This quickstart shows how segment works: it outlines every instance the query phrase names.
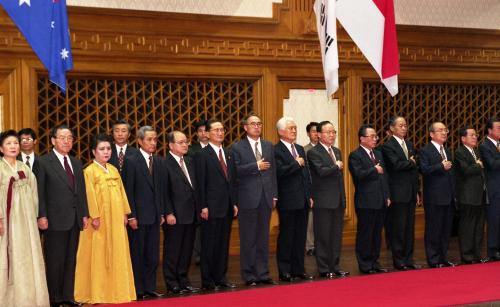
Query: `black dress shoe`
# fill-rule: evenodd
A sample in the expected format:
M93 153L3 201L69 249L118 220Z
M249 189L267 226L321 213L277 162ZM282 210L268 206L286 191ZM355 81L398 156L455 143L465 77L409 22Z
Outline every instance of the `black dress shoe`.
M219 284L216 285L220 288L232 289L236 288L236 285L232 283L227 282L223 282Z
M360 271L361 273L366 274L374 274L378 273L375 269L371 269L367 271L361 270Z
M253 280L246 281L245 285L249 287L253 287L257 286L257 281Z
M399 271L407 271L411 269L409 267L405 265L400 265L402 266L395 266L395 269Z
M478 261L481 263L486 263L490 261L488 258L483 258Z
M449 261L445 261L441 264L445 267L454 267L457 265L454 263Z
M330 279L334 278L334 274L329 272L322 272L324 273L320 273L319 276L322 278L326 278Z
M270 278L265 279L259 280L260 285L261 284L272 285L276 285L279 283L277 283L273 280Z
M429 264L429 267L432 268L441 268L445 266L442 264Z
M292 277L297 279L306 280L311 280L315 278L311 275L307 275L309 274L301 273L303 274L292 274Z
M292 276L288 273L284 273L286 274L280 274L279 276L279 280L285 282L291 282L292 280Z
M422 266L418 264L412 263L411 264L407 264L406 267L412 270L417 270L422 268Z
M185 292L182 288L176 286L172 288L168 288L167 290L173 294L181 294Z
M164 295L164 294L154 291L149 291L144 293L146 297L155 298L163 297Z
M346 271L338 270L336 270L331 273L334 275L340 277L344 277L350 275L350 272Z
M204 284L203 286L202 284L202 289L206 291L214 291L218 290L218 287L213 284Z
M63 301L63 304L69 306L83 306L83 304L75 301L74 300L71 300L67 301Z
M188 286L181 287L181 291L182 290L186 292L192 293L196 293L200 291L201 289L196 287L190 286L192 285L186 285Z
M388 271L387 269L379 267L377 267L373 269L375 272L380 273L387 273Z

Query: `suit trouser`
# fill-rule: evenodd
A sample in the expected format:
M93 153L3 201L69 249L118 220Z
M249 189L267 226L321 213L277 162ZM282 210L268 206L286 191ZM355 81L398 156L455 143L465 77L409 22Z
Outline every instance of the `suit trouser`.
M191 261L191 257L193 249L195 230L195 224L181 224L169 225L165 223L163 226L164 232L164 245L163 252L164 256L163 265L163 272L166 286L169 290L175 287L185 287L191 285L188 276L188 272Z
M425 229L424 240L427 262L430 265L434 265L441 264L448 261L447 254L450 236L451 236L452 227L455 209L453 202L448 205L438 205L426 203L424 201L425 217Z
M202 220L201 229L201 260L200 264L202 283L202 287L212 287L220 284L226 282L225 276L227 272L228 262L229 244L232 220L232 210L230 210L225 217L219 218L214 218L209 216L208 220Z
M201 251L201 227L200 225L196 225L195 230L195 236L193 250L192 256L193 256L195 261L200 259Z
M66 231L59 231L47 230L44 234L44 251L46 262L47 286L48 286L50 301L55 303L57 302L70 301L74 301L74 287L76 263L76 257L79 239L79 227L75 221L71 229Z
M269 278L268 260L269 256L269 235L270 219L272 210L266 202L264 193L262 193L262 197L257 208L253 209L240 209L238 213L239 223L240 245L240 260L241 276L244 281L253 281L264 280Z
M495 197L497 198L489 199L489 203L486 207L487 227L487 252L489 257L493 257L496 253L500 252L500 197Z
M307 233L305 248L308 250L314 249L314 236L313 217L313 210L309 208L308 213Z
M147 225L139 224L138 229L133 231L129 226L128 228L129 241L136 293L139 295L156 290L156 274L159 261L160 228L159 221L158 220L155 223Z
M319 273L327 273L340 270L339 266L342 240L343 221L345 208L338 206L340 207L333 209L319 208L313 207L315 242L316 260Z
M480 261L481 257L481 246L483 238L484 228L484 223L485 209L483 205L475 206L463 204L459 204L459 227L458 232L459 244L461 256L461 260L465 262L468 261Z
M378 267L379 267L378 261L380 253L382 229L385 218L385 207L379 209L355 208L358 220L357 224L356 243L356 253L359 269L363 272L367 272Z
M386 220L389 221L391 237L391 247L393 262L393 266L398 267L414 264L413 255L414 247L415 217L416 199L414 199L407 203L393 203L388 207Z
M281 275L289 273L290 274L304 274L304 246L306 238L308 213L308 209L305 202L303 209L282 210L278 210L279 222L279 232L277 240L277 252L276 252L279 274Z

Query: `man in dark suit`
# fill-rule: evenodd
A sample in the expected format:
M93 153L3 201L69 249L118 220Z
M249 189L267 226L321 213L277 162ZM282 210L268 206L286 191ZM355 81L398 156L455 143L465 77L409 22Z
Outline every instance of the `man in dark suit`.
M63 304L74 306L80 305L74 301L74 285L77 250L80 230L87 227L88 209L82 163L74 157L69 155L73 145L74 138L71 130L66 126L58 126L51 131L51 142L54 147L52 151L39 158L39 166L37 178L38 184L39 205L38 226L41 230L46 230L44 234L44 251L46 262L46 270L50 301L52 306L59 306Z
M140 152L135 147L129 146L128 142L131 134L131 126L127 121L123 120L119 120L113 124L112 129L112 134L114 141L114 146L112 146L112 153L109 162L117 168L122 176L123 178L123 173L124 165L128 157L130 157Z
M458 234L461 259L464 264L481 263L481 247L484 229L484 217L486 193L483 168L484 168L477 149L478 139L476 132L473 128L467 127L460 130L460 134L462 145L455 152L455 171L456 177L458 209L460 213Z
M217 290L223 288L235 288L235 285L227 281L226 276L228 264L229 243L233 216L238 215L236 184L236 177L234 165L229 153L222 147L225 135L225 129L221 122L213 119L207 122L207 129L209 137L209 145L196 154L195 162L196 166L196 178L198 193L197 212L201 218L201 271L202 287L207 290Z
M484 141L479 148L481 159L484 165L486 181L487 197L488 200L486 208L487 224L487 249L488 257L492 260L500 260L500 119L496 118L492 118L488 120L486 128L488 134Z
M167 175L164 171L163 160L154 154L157 146L157 133L151 126L143 126L138 131L137 135L140 148L138 153L127 158L123 170L124 185L131 210L129 216L128 231L130 248L136 292L139 299L150 297L160 297L164 295L156 291L156 272L159 261L160 227L164 222L165 206L164 201Z
M304 245L306 240L307 224L307 214L312 201L310 197L310 177L305 159L305 152L302 146L295 144L297 133L297 126L292 117L284 117L277 121L277 129L281 140L275 146L275 156L279 198L277 204L279 220L279 233L277 243L277 259L280 281L290 282L294 278L307 280L313 277L304 273Z
M195 158L196 153L200 151L207 146L209 141L208 136L208 131L206 130L206 126L207 120L201 120L194 124L196 131L196 137L199 142L191 142L188 150L188 154L191 158ZM200 229L202 228L197 225L195 233L195 238L193 252L193 257L196 265L200 265L201 247L201 236Z
M358 221L357 223L356 244L356 254L360 271L366 274L370 274L387 272L387 269L381 267L378 261L380 253L381 237L381 233L384 222L386 207L391 205L390 194L385 173L385 164L381 153L375 149L377 143L378 137L374 128L370 125L362 125L358 131L358 135L360 142L360 147L354 151L349 156L349 169L351 173L355 187L355 209Z
M306 253L309 257L315 254L314 247L314 241L313 218L313 211L310 207L308 214L307 233L305 249L306 247ZM318 122L310 122L306 127L306 132L308 137L310 141L304 148L306 155L309 150L316 146L319 140L318 135L317 128Z
M407 125L405 119L400 116L395 116L390 119L389 124L391 135L381 148L387 172L392 205L388 208L386 217L387 225L391 228L387 231L392 234L390 244L392 252L393 264L397 270L407 270L420 268L420 266L414 263L413 257L415 224L415 212L418 195L418 170L415 151L412 142L406 139L407 131Z
M269 230L271 213L276 204L277 196L276 168L273 144L261 138L262 128L262 123L259 117L255 115L250 115L243 119L243 126L247 136L232 146L232 154L237 171L238 193L240 248L240 264L242 278L248 286L254 286L258 283L269 284L276 284L269 276L268 261Z
M422 148L420 152L420 170L423 176L423 197L425 213L425 230L424 239L427 262L429 266L433 268L447 266L454 266L455 264L449 261L447 255L448 245L451 234L452 225L455 209L455 180L453 172L451 158L452 160L451 152L444 147L449 131L443 123L439 122L435 122L429 127L431 142Z
M37 143L37 136L35 132L32 128L22 128L18 133L20 141L20 153L17 158L20 162L21 161L30 167L30 168L35 175L35 177L38 175L39 169L38 155L35 155L34 148Z
M349 272L341 270L339 265L342 241L343 221L346 201L343 177L343 165L341 153L338 148L333 146L336 139L336 131L334 126L328 120L318 123L317 128L319 139L319 143L307 152L307 156L312 182L311 195L313 199L313 217L316 260L320 277L331 278L338 276L342 277L348 275Z
M194 293L200 290L192 286L188 278L188 272L193 248L196 220L198 216L196 213L196 189L194 165L190 157L186 156L188 149L188 142L186 136L181 132L175 131L169 133L167 136L170 151L165 162L167 175L166 190L166 208L165 212L166 216L166 222L163 226L164 232L164 249L163 272L167 289L175 294L186 292Z

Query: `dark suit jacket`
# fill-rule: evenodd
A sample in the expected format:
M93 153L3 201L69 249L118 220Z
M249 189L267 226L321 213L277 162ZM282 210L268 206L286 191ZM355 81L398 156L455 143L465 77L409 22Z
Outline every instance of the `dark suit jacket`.
M165 214L175 214L177 224L190 224L196 222L195 217L197 218L200 215L195 213L196 207L196 201L197 197L196 192L196 178L194 165L190 157L184 157L184 164L189 174L193 187L189 182L188 178L186 177L179 164L171 154L167 154L165 161L166 171L168 173L165 192L165 203L166 205Z
M208 208L209 212L209 218L224 218L229 212L233 212L232 206L237 204L236 177L234 163L228 150L224 149L228 172L228 180L225 176L219 161L218 156L210 145L208 145L195 155L196 175L196 184L198 191L197 216L203 208Z
M149 175L148 165L142 154L140 152L127 158L122 171L123 175L123 181L131 211L128 218L136 218L139 224L149 225L153 224L161 218L165 213L165 193L167 177L163 160L154 154L153 159L153 176Z
M187 155L194 157L198 152L202 150L201 144L199 142L197 143L192 143L189 147Z
M34 157L34 162L30 162L32 163L32 171L35 175L35 177L37 177L39 172L39 156L35 154ZM17 157L18 162L19 161L22 161L22 156L20 153Z
M47 217L49 230L58 231L66 231L72 228L76 220L80 229L82 229L83 217L88 217L88 209L86 192L82 164L79 160L72 156L68 156L72 165L75 181L75 188L71 187L64 168L52 149L49 153L40 157L38 161L39 165L37 180L38 184L39 212L38 217Z
M450 204L455 198L455 187L454 168L452 167L449 171L445 171L442 164L442 159L440 153L432 143L429 143L420 150L420 171L423 176L423 192L424 202L426 203L445 206ZM452 160L451 152L446 147L445 150L448 160Z
M261 138L262 157L267 161L271 163L271 167L265 171L258 171L257 163L254 152L247 137L234 144L231 148L234 161L236 167L238 190L239 208L244 209L253 209L257 208L261 200L263 192L267 204L271 209L273 205L273 198L278 198L275 157L273 144Z
M346 199L344 186L343 173L333 161L327 151L322 144L319 143L308 151L307 154L308 163L312 181L311 195L313 199L315 208L323 208L334 209L340 206L345 208ZM332 147L333 152L337 161L342 161L341 153L339 149L335 147Z
M109 162L110 163L114 166L120 171L119 164L118 154L115 143L111 145L112 151L112 153ZM131 157L134 155L139 153L139 151L137 148L133 147L129 144L125 152L124 160L124 164L121 173L123 173L123 169L124 169L127 158Z
M454 163L456 179L457 199L460 204L473 205L479 206L483 204L484 178L483 170L476 162L473 156L465 146L460 146L455 152L455 158ZM477 149L474 149L477 158L479 157L479 153Z
M360 146L349 155L349 169L351 173L355 187L355 205L357 208L368 209L381 209L385 207L390 196L386 173L384 170L384 174L379 174L365 149ZM378 150L374 150L375 157L383 168L386 170L382 154Z
M282 210L301 209L308 207L310 195L310 178L307 166L301 167L296 161L287 147L283 142L279 141L275 146L275 155L278 191L279 198L277 204L278 209ZM305 152L302 146L295 144L297 154L305 160Z
M394 137L390 137L381 147L387 173L389 186L391 197L391 201L397 203L407 203L414 199L418 190L418 169L417 164L408 159L407 159L401 146ZM408 151L408 157L412 156L416 157L415 151L413 145L409 140L405 140Z
M485 167L486 182L488 194L488 198L491 200L496 199L500 199L500 154L491 140L487 139L479 146L480 155Z

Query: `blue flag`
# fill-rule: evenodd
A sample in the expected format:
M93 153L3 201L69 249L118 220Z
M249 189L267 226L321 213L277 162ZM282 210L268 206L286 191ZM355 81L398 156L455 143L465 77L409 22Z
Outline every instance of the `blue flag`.
M68 22L66 6L66 0L0 0L0 3L7 12L21 32L40 60L49 72L49 80L59 86L64 93L66 92L66 71L71 70L73 66L72 60Z

